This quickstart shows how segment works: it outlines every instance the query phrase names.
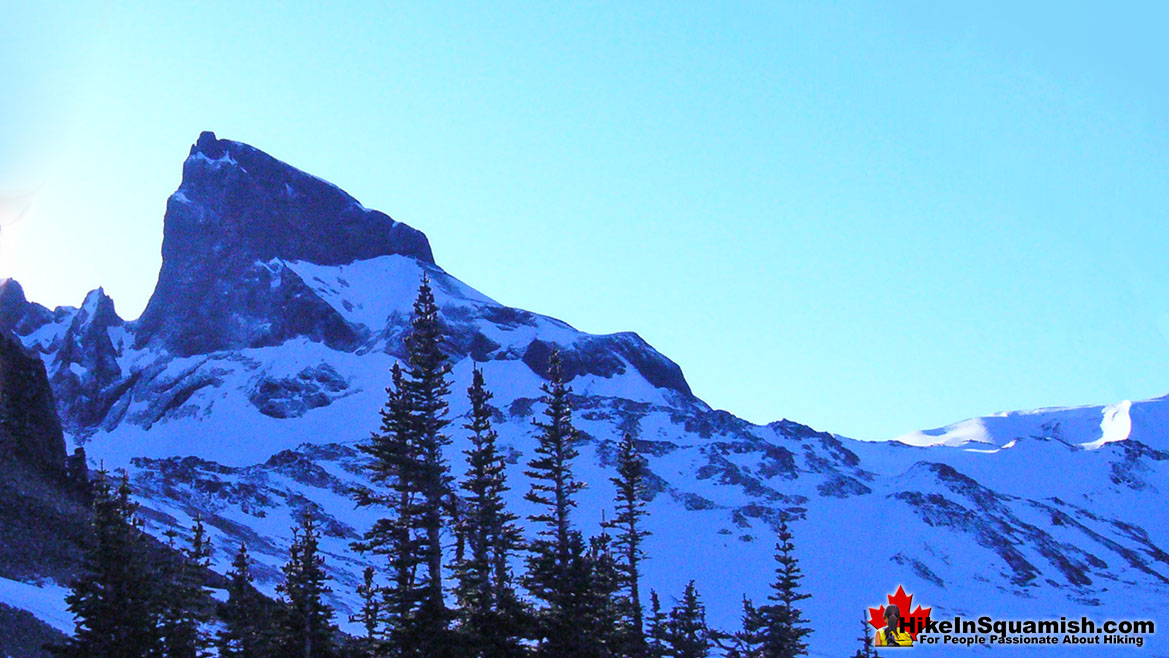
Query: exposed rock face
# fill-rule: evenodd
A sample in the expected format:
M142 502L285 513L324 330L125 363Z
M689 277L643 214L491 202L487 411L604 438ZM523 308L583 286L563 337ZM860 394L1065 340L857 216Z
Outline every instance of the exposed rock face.
M434 262L426 235L377 211L368 210L341 189L298 170L246 144L216 138L211 132L201 134L184 165L182 186L168 200L164 229L163 263L156 289L138 325L137 344L160 343L179 356L278 343L283 337L280 331L265 331L266 323L291 325L303 314L304 308L257 308L252 297L271 282L254 268L275 259L337 265L384 255L407 255L428 263ZM283 281L287 297L298 298L297 284ZM240 290L241 283L250 278L256 290ZM347 333L334 327L320 330Z
M11 456L42 471L64 474L66 453L65 443L55 407L53 395L44 367L40 360L27 354L17 341L0 331L0 451L5 456Z
M326 363L319 366L302 370L295 377L281 378L263 377L249 396L249 400L265 415L274 418L290 418L303 416L310 409L327 406L336 398L346 394L348 384L343 376Z
M0 332L10 332L24 336L52 319L52 313L40 305L27 301L23 289L19 283L12 279L2 279L0 283Z
M107 390L121 379L122 371L117 360L119 353L110 336L110 329L123 326L124 322L117 314L113 302L100 288L89 293L81 307L73 317L61 340L54 363L53 386L59 400L63 417L69 419L70 426L83 427L99 422L109 408Z
M550 357L553 351L559 351L565 375L570 379L586 374L608 377L626 372L626 361L647 381L656 387L670 389L687 396L693 395L679 366L650 347L641 337L634 333L622 333L605 336L590 337L579 341L572 347L565 347L537 339L530 343L521 358L531 369L542 377L547 378Z
M0 507L0 578L28 582L49 577L62 584L75 574L80 558L80 549L87 537L89 516L82 485L86 469L67 464L65 443L48 377L40 359L26 352L17 340L6 331L0 331ZM36 657L44 654L34 650L53 635L27 615L0 604L0 655Z

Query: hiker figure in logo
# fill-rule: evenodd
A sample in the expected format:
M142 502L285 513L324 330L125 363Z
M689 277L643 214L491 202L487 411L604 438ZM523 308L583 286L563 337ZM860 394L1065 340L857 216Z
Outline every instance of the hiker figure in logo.
M889 647L901 646L906 647L913 646L913 639L909 634L900 629L900 613L896 605L889 605L884 608L885 627L876 631L876 646Z

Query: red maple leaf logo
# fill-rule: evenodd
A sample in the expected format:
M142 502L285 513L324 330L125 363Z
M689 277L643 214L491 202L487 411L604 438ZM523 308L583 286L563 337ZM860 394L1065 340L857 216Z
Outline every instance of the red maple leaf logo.
M911 608L913 596L906 593L903 587L899 585L896 592L887 596L888 605L896 606L902 619L906 621L906 627L911 637L916 641L919 630L924 628L925 624L929 621L932 607L923 607L919 605L911 613ZM884 617L885 605L874 608L868 608L870 618L868 623L876 629L884 628L887 624Z

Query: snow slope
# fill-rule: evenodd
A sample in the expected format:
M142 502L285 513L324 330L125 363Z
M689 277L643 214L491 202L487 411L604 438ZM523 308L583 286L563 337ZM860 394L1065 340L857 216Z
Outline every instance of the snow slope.
M743 593L761 600L771 577L774 526L782 514L791 518L805 579L813 656L851 655L859 616L901 585L941 615L1157 617L1169 591L1169 516L1160 504L1169 483L1169 401L1160 399L1101 407L1016 412L976 419L879 443L853 441L785 420L760 427L710 407L691 394L679 367L633 334L590 335L558 320L499 304L446 273L420 248L417 235L406 233L414 247L344 258L294 248L285 256L248 245L258 256L216 279L213 298L199 291L200 280L162 268L168 303L152 301L152 321L123 323L99 290L80 309L22 306L19 338L46 361L72 443L85 447L91 462L130 471L152 533L189 528L195 513L209 519L218 569L225 570L239 541L248 542L263 590L273 593L296 512L311 507L324 518L324 546L341 620L355 604L354 588L367 561L348 547L377 514L355 509L346 491L365 482L357 445L375 428L392 364L401 357L411 304L422 275L430 276L448 333L454 376L451 416L463 417L472 366L482 367L495 398L497 429L510 456L511 504L526 513L524 468L534 445L532 422L549 352L559 348L571 376L577 422L586 436L576 466L587 486L575 518L580 528L594 532L614 495L611 478L616 442L625 431L634 434L653 474L647 583L670 605L689 579L696 579L713 625L734 628ZM254 226L238 230L239 222L268 222L271 231L292 230L269 211L249 216L225 190L250 189L248 199L278 189L283 203L335 194L304 188L328 183L274 169L242 172L246 144L201 138L184 168L184 182L170 203L165 231L171 240L174 210L209 227L232 226L210 250L233 249L233 235L264 235ZM0 589L0 600L59 624L59 612L17 585ZM203 336L167 325L200 317L187 304L217 305ZM459 475L467 439L456 421L448 458ZM1144 653L1165 656L1169 644L1161 634ZM305 222L312 213L287 210Z

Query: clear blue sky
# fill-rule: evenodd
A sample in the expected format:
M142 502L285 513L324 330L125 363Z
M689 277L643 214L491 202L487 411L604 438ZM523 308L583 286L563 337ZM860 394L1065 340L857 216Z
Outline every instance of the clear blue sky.
M141 312L157 274L165 199L179 183L182 159L201 129L254 144L428 233L440 265L499 301L559 317L591 333L634 329L681 365L696 392L713 405L760 422L785 417L858 438L882 438L1000 410L1142 398L1169 392L1169 96L1166 4L959 3L533 3L529 4L383 3L29 3L4 0L0 28L0 193L37 192L30 214L0 234L0 276L16 276L42 304L78 304L87 290L102 284L131 319Z

